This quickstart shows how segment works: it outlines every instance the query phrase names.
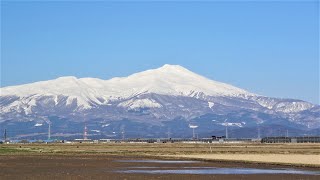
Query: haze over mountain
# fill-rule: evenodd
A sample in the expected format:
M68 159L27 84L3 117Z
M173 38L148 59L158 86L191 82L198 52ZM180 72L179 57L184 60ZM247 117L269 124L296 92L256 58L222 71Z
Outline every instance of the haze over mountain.
M53 136L72 137L81 136L85 122L90 129L92 137L120 137L121 132L126 131L127 137L164 137L169 129L174 130L171 134L176 137L190 137L189 124L196 124L200 127L196 130L201 138L217 134L222 134L225 126L230 126L234 137L255 137L258 126L263 128L263 135L283 135L284 131L289 129L292 135L317 134L320 127L320 106L300 100L273 98L255 94L227 84L211 80L190 71L178 65L166 65L157 69L153 69L137 73L127 77L115 78L108 80L93 78L62 77L57 79L16 86L12 86L1 88L0 107L0 127L12 130L12 136L19 138L35 138L43 137L45 130L46 123L52 123Z

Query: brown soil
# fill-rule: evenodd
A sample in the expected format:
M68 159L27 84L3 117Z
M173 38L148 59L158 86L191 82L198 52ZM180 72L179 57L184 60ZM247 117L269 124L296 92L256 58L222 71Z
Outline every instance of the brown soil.
M159 179L172 179L177 180L181 179L185 180L192 179L250 179L268 180L285 179L319 179L319 176L313 175L300 175L278 174L267 175L263 174L255 175L190 175L168 174L128 174L115 172L115 171L133 167L145 166L154 167L160 167L170 169L176 169L180 167L231 167L264 168L281 168L281 166L256 164L225 162L214 162L206 161L189 164L168 164L132 162L118 162L115 160L134 159L146 159L147 157L102 155L92 154L81 154L77 155L67 154L63 155L51 154L35 155L31 154L27 155L8 155L0 155L0 179L83 179L135 179L144 179L148 180ZM315 168L307 168L310 170L320 170Z

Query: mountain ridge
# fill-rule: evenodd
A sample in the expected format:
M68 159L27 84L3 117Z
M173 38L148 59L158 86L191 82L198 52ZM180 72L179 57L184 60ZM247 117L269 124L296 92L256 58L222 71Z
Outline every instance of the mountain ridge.
M37 82L24 85L12 86L1 88L0 105L0 126L9 126L14 123L18 127L32 122L41 124L44 118L48 121L58 121L66 132L70 129L69 125L73 124L79 128L81 123L86 120L88 124L93 123L96 131L113 131L129 124L136 127L142 126L150 129L145 135L152 136L156 134L151 128L159 127L158 133L164 133L161 127L174 126L169 128L182 128L181 133L188 128L188 123L199 124L198 130L205 134L210 133L210 128L204 126L213 125L211 120L218 118L216 126L222 129L224 125L222 120L229 119L229 123L237 128L252 128L260 124L272 128L272 126L296 129L298 133L307 132L312 129L320 128L320 106L301 100L274 98L258 95L225 83L214 81L192 72L178 65L165 65L161 67L133 74L127 77L119 77L106 80L95 78L77 78L73 76L61 77L53 80ZM103 126L110 123L110 127ZM36 128L30 125L31 129Z
M190 96L193 93L202 92L208 95L215 96L249 96L254 94L233 86L223 83L211 80L190 71L178 65L169 65L167 64L162 67L133 74L127 77L119 77L106 80L95 78L77 78L73 76L60 77L56 79L47 81L43 81L17 86L12 86L1 88L1 96L11 95L26 96L34 94L53 95L58 95L75 96L83 106L88 107L88 103L84 101L92 100L97 103L100 102L95 98L98 97L105 99L119 98L127 98L133 95L147 92L152 93Z

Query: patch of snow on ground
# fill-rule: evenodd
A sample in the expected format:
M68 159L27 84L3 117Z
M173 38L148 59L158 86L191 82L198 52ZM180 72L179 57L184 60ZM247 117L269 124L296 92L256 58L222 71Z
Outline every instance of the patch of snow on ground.
M234 126L243 127L243 124L241 123L234 123L226 122L228 123L224 122L226 123L221 123L221 125L226 126Z
M211 109L214 105L214 103L212 102L208 102L208 107Z
M130 99L130 100L122 102L117 106L123 107L130 108L128 109L143 108L159 108L163 106L155 101L156 100L150 99Z
M41 123L37 123L33 126L38 127L44 125Z

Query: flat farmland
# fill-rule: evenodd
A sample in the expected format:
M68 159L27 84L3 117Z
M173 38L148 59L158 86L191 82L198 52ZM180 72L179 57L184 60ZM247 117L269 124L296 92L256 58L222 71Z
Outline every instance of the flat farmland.
M154 156L164 158L181 158L224 161L232 161L252 163L285 164L285 165L320 167L320 149L319 144L306 143L302 144L262 144L258 143L238 144L210 144L182 143L101 143L97 144L91 143L74 143L72 144L5 144L0 146L0 154L3 155L13 154L17 155L36 154L70 154L89 154L110 155L133 156Z
M154 143L150 144L140 143L102 143L98 144L78 143L72 144L4 144L0 145L0 179L134 179L150 180L155 179L250 179L291 179L318 179L320 174L320 150L318 144L262 144L258 143L240 144L218 144ZM255 173L258 171L264 171L260 173Z

